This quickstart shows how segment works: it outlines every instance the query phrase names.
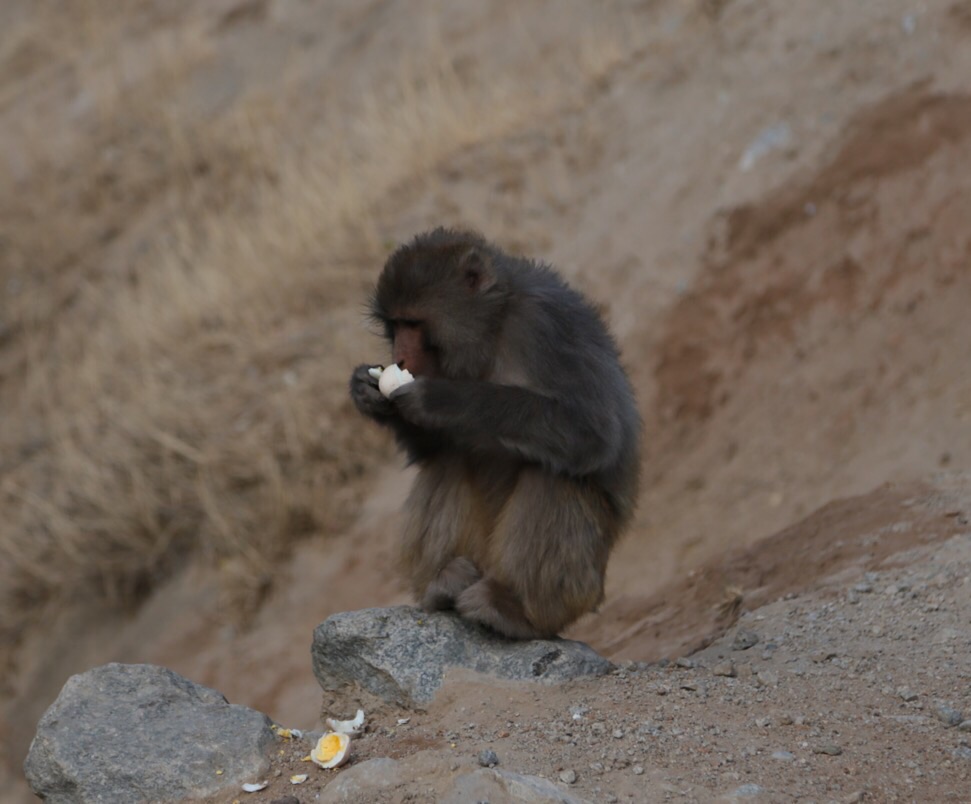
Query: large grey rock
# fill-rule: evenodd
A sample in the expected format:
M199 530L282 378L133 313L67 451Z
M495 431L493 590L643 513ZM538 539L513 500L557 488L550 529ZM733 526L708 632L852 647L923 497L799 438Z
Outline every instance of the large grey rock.
M430 614L411 607L400 606L341 613L328 618L315 629L312 650L314 672L323 689L340 697L367 701L367 694L397 706L419 709L433 699L450 669L465 669L503 680L559 682L586 675L601 675L613 669L611 664L585 644L562 639L525 641L507 640L447 612Z
M219 692L192 682L167 669L150 665L109 664L71 677L40 721L25 764L25 774L35 794L52 802L162 802L204 797L228 786L253 781L269 768L269 753L277 740L266 715L242 706L229 704Z

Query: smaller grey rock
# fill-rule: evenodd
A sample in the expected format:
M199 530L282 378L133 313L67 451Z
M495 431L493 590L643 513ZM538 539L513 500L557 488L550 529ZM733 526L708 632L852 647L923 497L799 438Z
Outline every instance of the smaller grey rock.
M480 769L459 776L449 792L441 800L441 804L466 804L470 802L484 802L514 801L526 804L587 804L584 801L564 791L548 780L537 777L496 769Z
M319 797L319 801L325 804L359 800L377 800L381 794L407 782L409 778L409 769L407 765L386 757L379 757L355 764L341 771L339 775L325 787Z
M478 762L483 767L493 767L499 764L499 759L495 751L491 749L483 749L478 756Z
M918 694L909 688L907 687L899 687L896 692L899 697L906 702L912 702L918 698Z
M695 667L695 662L687 657L680 657L676 659L675 663L677 667L685 669L691 669Z
M834 756L840 756L843 752L841 747L837 744L829 742L825 742L814 745L812 748L813 753Z
M712 673L717 676L728 677L736 677L736 671L734 661L727 659L715 664L712 668Z
M936 718L949 727L957 726L962 723L963 717L962 713L948 704L942 701L936 701L933 708L933 712Z
M958 725L958 729L963 732L971 732L971 720L964 720Z
M571 769L566 769L559 774L559 780L564 783L571 785L576 783L578 777L576 772Z
M634 765L632 769L632 773L639 776L644 774L644 770L643 766L639 765Z
M785 751L776 751L771 754L771 758L775 760L788 762L793 760L794 756L791 752Z
M741 651L747 650L760 642L760 636L754 631L746 629L739 629L736 633L732 645L732 650Z
M967 760L971 760L971 747L965 745L961 745L954 749L953 754L956 758Z
M870 583L865 581L856 584L853 588L855 592L866 594L873 592L873 585Z

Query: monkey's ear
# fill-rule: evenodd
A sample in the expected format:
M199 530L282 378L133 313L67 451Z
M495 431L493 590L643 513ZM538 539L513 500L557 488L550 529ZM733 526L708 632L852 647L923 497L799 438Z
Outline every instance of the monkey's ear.
M495 278L489 259L478 247L472 247L460 258L460 265L463 281L470 290L474 292L486 290L494 284Z

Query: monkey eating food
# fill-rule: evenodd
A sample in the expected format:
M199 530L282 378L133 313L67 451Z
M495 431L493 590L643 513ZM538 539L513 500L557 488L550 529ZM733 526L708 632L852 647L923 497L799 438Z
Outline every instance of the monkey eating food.
M391 254L380 274L371 301L371 314L390 344L393 365L414 377L384 395L373 367L360 365L351 376L350 394L359 411L390 429L419 472L406 504L401 559L416 598L425 610L451 609L506 636L523 639L551 637L602 602L608 554L632 516L638 485L640 423L633 392L612 338L594 307L547 265L505 253L477 234L440 228L418 236Z

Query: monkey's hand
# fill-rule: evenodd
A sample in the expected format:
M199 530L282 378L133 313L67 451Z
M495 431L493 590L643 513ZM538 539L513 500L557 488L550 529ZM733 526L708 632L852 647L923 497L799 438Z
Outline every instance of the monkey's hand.
M431 389L432 381L426 378L416 378L415 380L400 386L392 392L388 400L404 420L418 427L432 429L436 427L437 421L428 404L428 394Z
M364 364L355 369L350 380L350 395L356 407L364 414L383 423L395 415L395 407L391 400L383 395L379 389L378 380L369 374L370 366Z

